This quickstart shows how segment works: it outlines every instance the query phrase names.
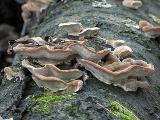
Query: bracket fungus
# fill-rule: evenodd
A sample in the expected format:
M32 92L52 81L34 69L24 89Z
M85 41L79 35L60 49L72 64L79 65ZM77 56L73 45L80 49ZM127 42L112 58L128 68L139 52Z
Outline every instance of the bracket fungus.
M125 44L125 41L123 40L106 40L106 44L110 45L114 48L116 48Z
M39 87L42 87L51 90L52 92L63 91L71 92L75 92L81 89L83 82L80 80L74 80L77 79L83 75L83 72L77 69L65 70L61 70L55 66L50 64L47 64L43 67L35 67L28 62L30 61L24 60L22 62L22 66L26 68L32 73L32 77L33 79Z
M28 44L33 43L35 45L40 45L38 46L42 45L46 45L48 43L40 37L33 37L29 38L29 36L25 36L20 38L14 41L17 43Z
M142 60L135 60L131 58L127 58L122 61L123 62L128 62L134 65L136 65L147 66L147 62L146 62Z
M122 5L123 3L123 6L133 9L137 9L141 7L142 5L142 1L140 0L123 0Z
M119 58L123 58L128 56L132 54L131 53L134 51L129 47L124 45L122 46L120 46L114 49L116 50L113 51L113 55L117 56Z
M49 4L53 3L54 4L58 1L56 0L28 0L26 3L21 6L22 11L21 15L23 19L24 23L21 34L23 35L21 36L25 35L28 22L30 21L30 13L34 13L36 16L38 20L39 18L39 14L45 9L49 6Z
M131 56L131 54L133 51L130 47L125 45L125 41L123 40L106 40L106 44L109 45L111 45L114 49L114 51L112 51L112 55L113 53L112 57L113 59L113 55L115 59L115 56L119 58L120 59L125 58L123 57L128 57L130 54Z
M95 51L95 50L85 46L85 45L77 43L73 44L72 44L68 47L70 48L77 54L82 58L85 59L92 61L97 62L107 55L108 53L109 55L110 51L109 49L105 49L98 52Z
M17 46L13 48L13 51L17 53L25 56L29 56L35 58L46 58L56 60L63 60L68 58L69 56L74 54L74 52L70 49L69 48L63 49L56 49L53 47L48 45L38 46L39 47L33 46L32 47L22 44L18 44Z
M71 22L66 22L68 23L63 23L59 24L60 29L61 28L68 33L68 35L74 36L87 37L92 37L96 35L100 29L101 28L96 27L90 28L84 28L82 24L81 23Z
M7 80L12 80L14 78L20 78L18 79L22 80L26 77L25 76L22 70L9 67L5 67L4 70L5 75Z
M139 21L139 26L142 30L144 32L148 34L149 35L154 38L160 36L160 26L156 25L158 26L153 25L150 23L146 21L142 20Z
M111 52L106 56L104 58L104 63L101 65L108 65L116 62L117 63L121 62L117 56L114 56L112 52Z
M118 84L122 85L121 82L122 84L125 80L127 84L128 80L129 81L128 77L139 77L151 75L154 71L154 66L151 64L147 64L147 66L139 65L135 64L131 64L129 61L128 63L126 62L127 65L123 64L125 65L125 67L120 66L120 68L118 67L112 71L114 69L109 69L106 67L101 66L93 62L87 60L81 59L79 59L79 63L83 66L84 66L86 70L90 71L93 75L94 76L99 80L107 84ZM131 89L130 91L132 91ZM133 91L135 91L134 89Z
M41 11L42 13L42 10L47 8L50 3L56 3L56 0L28 0L26 4L25 2L24 6L23 4L21 8L22 8L22 17L25 23L26 22L28 21L29 12L37 13L35 14L38 15Z
M120 87L126 91L135 91L139 88L141 88L145 89L149 87L149 85L147 81L139 81L136 79L129 79L128 82L124 81L120 82L122 83L116 84L115 82L114 86L116 86Z
M68 34L73 36L77 36L83 29L83 27L81 23L71 22L66 22L68 23L63 23L59 24L59 27L63 29L65 32L66 30Z
M97 27L92 27L94 28L86 28L82 30L79 34L80 37L92 37L98 34L98 31L101 29Z

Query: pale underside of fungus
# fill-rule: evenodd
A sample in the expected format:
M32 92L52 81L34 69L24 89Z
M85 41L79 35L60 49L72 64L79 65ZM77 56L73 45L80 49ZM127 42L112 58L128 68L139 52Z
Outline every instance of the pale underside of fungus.
M153 25L150 23L146 21L142 20L139 21L139 26L142 30L143 31L147 34L154 38L155 37L156 37L160 36L160 26L156 25L158 26Z
M61 60L56 60L45 58L38 58L37 61L39 63L42 65L50 64L57 65L64 63L65 64L70 63L70 61L74 59L76 56L77 55L73 56L69 56L67 59Z
M123 6L133 9L137 9L141 7L142 5L142 1L140 0L123 0L122 5L123 3Z
M144 66L144 65L135 64L130 62L121 63L117 63L116 65L109 65L111 66L107 68L107 66L101 66L93 62L87 60L81 59L80 58L79 63L83 66L84 66L86 70L90 71L93 75L94 76L99 80L107 84L115 84L117 86L122 86L120 87L124 88L123 83L124 85L128 84L129 81L130 83L129 77L139 77L151 75L154 71L154 66L152 64L148 64ZM138 85L134 87L134 89L132 90L131 87L127 89L128 88L123 89L127 91L135 91L135 89L137 89L137 87L141 87L139 83L139 86ZM143 85L142 88L144 88ZM138 83L137 81L136 84ZM112 63L114 64L116 63Z
M98 31L101 29L97 27L89 28L84 28L82 24L77 22L66 22L68 23L63 23L59 24L60 29L61 28L68 33L68 35L74 36L87 37L92 37L98 34Z
M30 61L24 60L22 62L22 66L26 68L32 73L32 77L33 79L39 87L42 87L51 90L52 92L63 91L71 92L75 92L81 89L83 84L84 83L80 80L74 80L80 78L83 74L83 72L77 69L65 70L61 70L55 66L50 64L47 64L43 67L35 67L28 62Z

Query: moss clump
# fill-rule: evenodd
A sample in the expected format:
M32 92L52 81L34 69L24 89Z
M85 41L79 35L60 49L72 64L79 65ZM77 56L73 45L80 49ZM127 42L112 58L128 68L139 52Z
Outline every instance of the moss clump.
M104 97L108 99L108 98L113 99L117 99L117 96L113 94L110 92L107 93L106 94L105 92Z
M112 115L113 114L118 117L122 120L141 120L130 111L119 103L115 101L113 101L110 106L112 111Z
M151 17L154 21L155 22L159 24L160 24L160 18L151 14L148 16Z
M79 101L75 101L70 104L66 104L64 107L64 110L68 115L73 117L80 118L82 120L86 120L87 116L87 114L83 112L84 111L80 109L80 107L81 103Z
M160 86L158 85L153 86L153 88L158 92L160 92Z
M32 111L35 112L42 112L48 114L52 112L55 106L56 106L60 103L66 99L70 99L74 96L73 95L67 94L57 94L49 92L46 92L38 96L32 98L32 102L36 103L35 104L32 108Z

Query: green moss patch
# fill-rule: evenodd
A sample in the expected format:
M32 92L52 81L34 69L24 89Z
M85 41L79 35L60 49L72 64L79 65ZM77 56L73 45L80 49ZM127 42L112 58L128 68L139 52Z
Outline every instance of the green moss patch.
M112 92L107 92L109 93L105 93L104 96L108 101L108 99L112 100L116 100L117 98L117 96L116 95L111 93Z
M153 85L153 89L154 89L158 92L160 92L160 86L159 85L155 85L154 87Z
M110 105L112 111L112 115L113 114L118 117L122 120L140 120L138 117L133 114L135 113L133 113L119 103L120 102L113 101Z
M55 106L56 106L60 103L67 99L72 99L73 97L73 95L69 94L57 94L49 92L45 92L45 93L39 95L32 98L32 102L36 104L32 107L32 112L42 112L47 114L52 112Z
M81 103L79 101L75 101L70 104L66 104L64 107L64 112L65 112L70 116L78 118L82 120L86 120L87 118L87 114L82 110L80 108Z
M159 24L160 24L160 17L155 16L151 14L149 14L149 18L150 16L153 20L155 22Z

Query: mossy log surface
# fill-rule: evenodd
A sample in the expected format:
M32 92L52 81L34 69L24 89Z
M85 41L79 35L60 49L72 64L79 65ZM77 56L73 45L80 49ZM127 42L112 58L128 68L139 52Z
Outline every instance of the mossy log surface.
M32 98L44 93L45 91L41 89L33 82L31 78L23 81L9 81L2 79L0 87L0 114L4 118L8 118L12 117L16 120L62 120L118 120L122 119L111 113L108 111L113 110L108 106L114 101L118 101L122 105L129 111L141 120L159 120L160 118L160 60L158 56L147 51L146 49L159 47L156 41L151 39L138 29L137 30L135 26L139 20L144 19L152 23L156 23L152 17L149 15L160 16L160 0L143 0L143 6L137 10L134 10L123 7L121 3L123 0L107 0L107 3L113 6L109 8L96 8L91 5L94 0L68 0L66 3L60 2L56 5L51 5L45 10L41 14L38 22L34 21L30 28L30 36L40 36L43 38L47 38L48 36L57 37L62 37L66 39L67 35L58 29L58 24L71 21L73 22L77 21L82 23L85 27L91 27L95 26L100 28L99 35L104 38L109 39L122 39L126 41L127 45L131 47L134 51L132 58L141 59L146 61L155 65L155 73L151 76L143 79L149 80L150 88L146 90L139 89L135 92L124 92L121 88L115 87L108 85L103 84L93 77L90 78L83 87L82 90L75 94L73 99L64 99L56 104L53 109L49 109L49 114L48 111L48 106L42 110L47 109L47 113L37 111L33 111L35 105L37 101L32 100ZM103 46L105 49L104 41L95 39L88 42L88 46L91 46L95 48L99 48L96 46Z

